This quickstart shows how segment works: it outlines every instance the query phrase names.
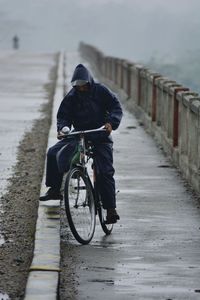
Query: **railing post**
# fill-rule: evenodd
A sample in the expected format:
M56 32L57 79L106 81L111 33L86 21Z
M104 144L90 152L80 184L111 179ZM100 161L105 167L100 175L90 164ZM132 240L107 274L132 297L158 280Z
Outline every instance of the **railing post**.
M122 59L120 63L121 68L121 72L120 85L121 89L123 89L124 85L124 60Z
M137 86L137 102L138 106L141 106L142 104L142 98L143 94L142 87L142 72L143 72L148 69L141 65L135 65L136 70Z
M179 130L179 102L177 98L177 93L180 92L185 91L189 91L189 89L187 88L179 87L174 89L174 106L173 123L173 147L177 147L178 146Z
M189 173L191 180L192 184L194 185L195 189L199 191L200 189L200 137L200 98L196 97L194 97L190 103L190 110L189 119L190 129L188 143L189 144L188 149L188 155Z
M157 75L153 75L152 82L152 122L155 122L156 121L157 105L157 92L155 83L156 79L158 79L162 77L162 76L158 74L159 75L155 74Z

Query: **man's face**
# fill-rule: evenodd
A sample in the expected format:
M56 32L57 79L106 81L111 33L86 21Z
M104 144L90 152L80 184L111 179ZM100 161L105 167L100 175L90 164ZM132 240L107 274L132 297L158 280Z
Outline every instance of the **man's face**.
M84 84L86 85L78 86L75 87L77 91L82 92L88 92L89 90L89 85L88 84Z

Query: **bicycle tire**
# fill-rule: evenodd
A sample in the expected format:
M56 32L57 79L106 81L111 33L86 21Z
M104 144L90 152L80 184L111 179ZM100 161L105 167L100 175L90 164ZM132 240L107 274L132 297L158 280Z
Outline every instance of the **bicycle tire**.
M103 204L102 203L100 194L98 188L97 182L95 182L94 186L94 190L96 202L97 211L100 223L102 229L106 235L110 235L113 229L113 224L106 224L106 217L107 213L106 209L103 208Z
M102 205L100 202L98 209L97 208L98 212L99 219L102 229L106 235L110 235L113 229L113 226L115 225L111 224L106 224L106 210L102 208L104 207Z
M96 221L96 215L95 202L92 189L89 180L80 168L76 167L68 172L65 183L64 190L64 195L65 209L70 229L74 237L79 243L84 244L88 244L93 237L95 229Z

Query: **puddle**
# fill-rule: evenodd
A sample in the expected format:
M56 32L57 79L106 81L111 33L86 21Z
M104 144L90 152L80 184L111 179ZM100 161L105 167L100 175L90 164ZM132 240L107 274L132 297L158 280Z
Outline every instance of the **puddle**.
M4 244L5 242L4 238L1 234L0 232L0 246ZM3 210L1 208L1 202L0 204L0 213L3 214ZM1 228L0 227L0 229L1 229ZM1 295L1 294L0 293L0 295ZM1 297L0 299L1 300Z
M135 261L142 260L145 258L143 257L137 256L135 257L130 258L126 258L123 260L128 260L129 261L134 260Z
M162 165L159 165L158 168L172 168L172 166L168 165L164 165L166 164Z
M122 135L126 134L130 134L130 132L128 131L121 131L120 134L124 134Z
M94 266L88 266L90 267L86 267L82 268L85 270L96 271L101 270L99 271L103 270L104 272L104 270L109 271L113 271L116 269L114 268L108 267Z
M137 127L135 126L127 126L126 129L137 129Z
M4 244L5 243L5 239L4 238L1 234L0 232L0 246ZM3 212L4 211L0 209L0 213L2 214ZM1 204L0 207L1 209ZM0 229L1 229L1 228L0 227ZM0 293L0 295L1 295L1 294ZM1 300L1 297L0 299Z
M10 300L9 296L7 294L1 293L0 294L0 300Z
M112 280L108 280L98 279L94 279L89 281L90 282L99 283L103 283L109 285L114 285L114 281Z
M4 244L5 242L5 241L2 235L0 235L0 246ZM0 293L0 295L1 295L1 294ZM1 297L0 299L1 300Z

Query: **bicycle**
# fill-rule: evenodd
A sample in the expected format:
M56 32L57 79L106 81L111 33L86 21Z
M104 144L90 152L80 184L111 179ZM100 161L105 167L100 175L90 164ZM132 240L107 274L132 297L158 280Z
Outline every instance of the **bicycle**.
M98 215L101 226L105 234L110 235L113 229L113 224L106 224L106 211L103 207L97 181L97 167L93 150L93 144L89 140L86 144L85 136L90 133L106 132L106 130L102 128L82 131L72 131L65 135L67 137L78 136L78 144L76 153L73 156L70 169L67 174L64 185L64 195L65 209L70 229L73 235L78 242L82 244L88 244L92 239L95 231L96 221L96 215ZM88 170L89 161L93 160L91 166L93 170L93 180L91 180Z

